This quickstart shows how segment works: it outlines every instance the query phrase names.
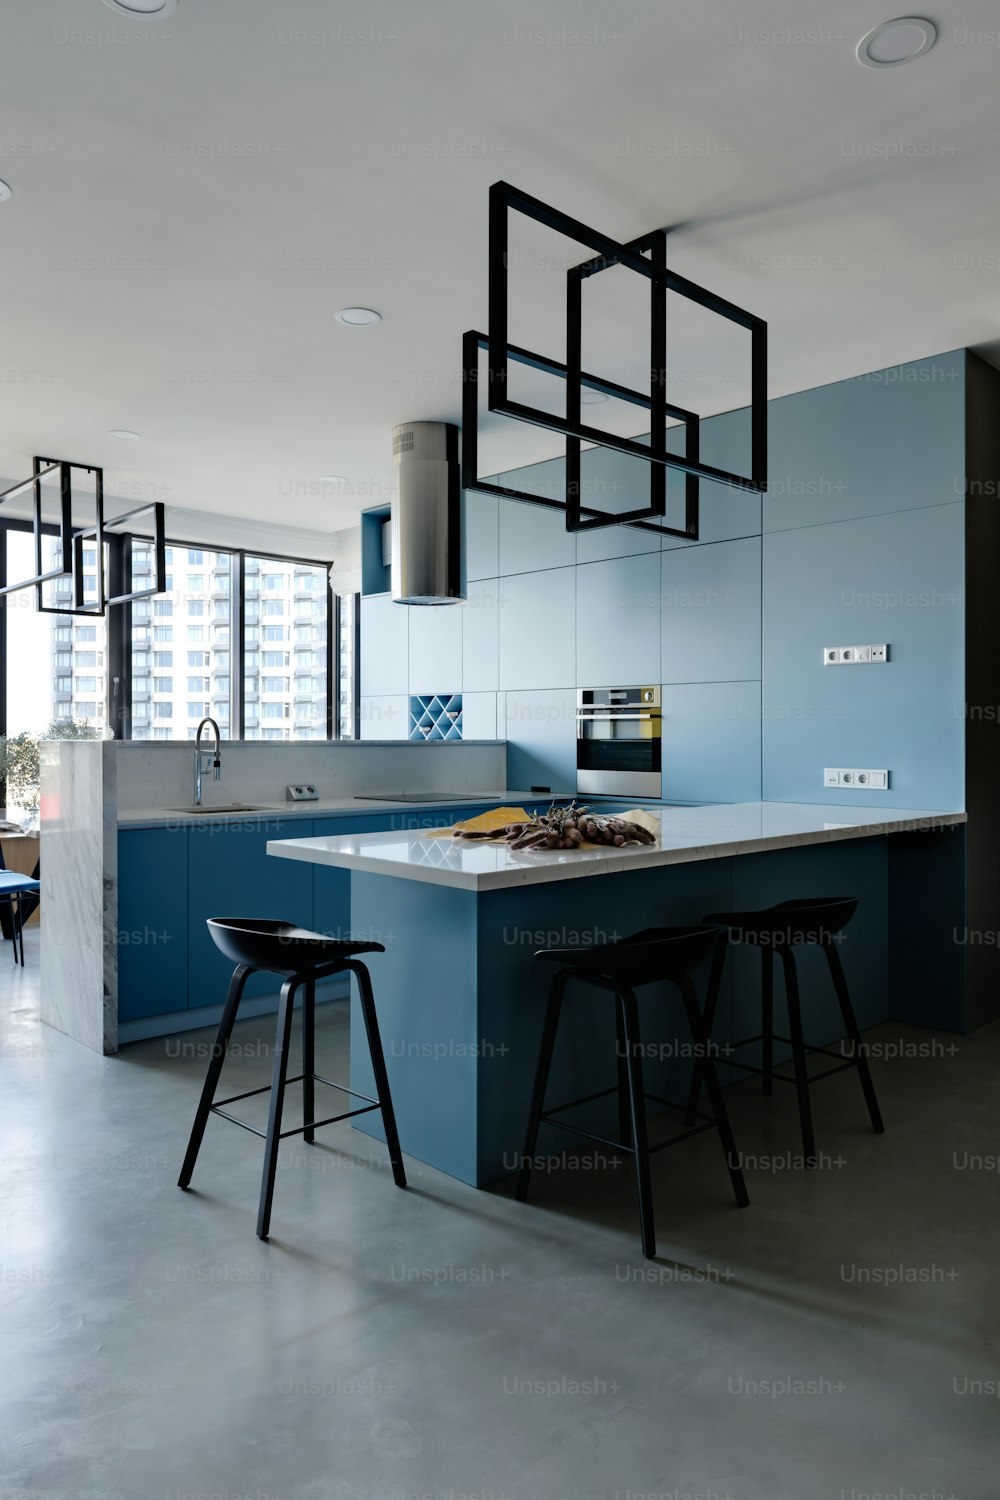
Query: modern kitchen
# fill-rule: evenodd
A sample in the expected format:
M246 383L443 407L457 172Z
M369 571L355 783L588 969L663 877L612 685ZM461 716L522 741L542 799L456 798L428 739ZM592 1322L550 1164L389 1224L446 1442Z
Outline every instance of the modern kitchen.
M261 0L13 0L13 93L0 120L0 213L13 286L0 439L0 899L5 1237L1 1326L14 1388L1 1429L4 1495L114 1500L123 1495L469 1500L984 1500L995 1495L998 1308L989 1253L995 1221L1000 972L997 792L1000 340L995 301L996 18L986 0L895 18L852 0L832 16L780 0L663 7L551 0L544 13L294 0L279 14Z

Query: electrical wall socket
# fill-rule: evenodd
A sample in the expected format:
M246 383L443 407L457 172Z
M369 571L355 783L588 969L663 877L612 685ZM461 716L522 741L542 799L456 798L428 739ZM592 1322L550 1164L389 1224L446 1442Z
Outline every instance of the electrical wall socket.
M824 786L855 790L887 790L889 786L889 772L885 769L860 769L824 768Z
M292 784L286 786L286 800L290 802L314 801L319 799L319 794L315 785L306 783Z
M869 645L823 647L823 660L825 665L875 663L884 664L889 660L889 648L887 644L873 644Z

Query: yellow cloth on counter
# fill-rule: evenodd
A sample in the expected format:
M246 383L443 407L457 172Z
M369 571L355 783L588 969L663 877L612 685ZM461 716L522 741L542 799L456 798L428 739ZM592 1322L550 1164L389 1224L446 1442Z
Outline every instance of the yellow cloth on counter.
M501 807L483 812L471 818L460 821L453 825L454 829L468 831L481 832L494 831L500 833L509 825L517 822L525 823L529 821L529 814L525 809L517 807Z

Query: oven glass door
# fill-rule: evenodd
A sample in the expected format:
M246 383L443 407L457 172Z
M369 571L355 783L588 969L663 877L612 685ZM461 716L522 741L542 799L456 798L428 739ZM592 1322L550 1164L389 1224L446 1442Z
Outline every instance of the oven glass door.
M631 709L619 712L605 709L594 711L583 711L578 716L577 764L579 771L657 773L661 772L661 715Z

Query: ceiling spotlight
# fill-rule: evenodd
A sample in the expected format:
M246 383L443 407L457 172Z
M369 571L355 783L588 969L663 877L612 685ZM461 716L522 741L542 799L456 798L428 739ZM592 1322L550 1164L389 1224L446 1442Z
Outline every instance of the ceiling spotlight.
M938 31L933 22L919 17L902 17L883 23L863 37L857 47L857 59L865 66L873 68L894 67L911 61L929 51L937 41Z
M325 484L342 484L347 482L345 475L324 475L319 477L319 482Z
M381 314L373 309L362 307L346 307L336 313L336 321L344 326L353 327L364 327L376 325L381 322Z
M12 195L12 190L6 182L0 180L0 203L10 199Z
M104 0L112 10L133 20L139 17L149 17L162 18L176 9L177 0Z
M592 388L583 387L581 391L580 400L582 405L594 405L607 402L609 399L608 395Z
M140 440L140 434L133 431L121 429L108 430L107 436L113 439L124 442L131 442Z

